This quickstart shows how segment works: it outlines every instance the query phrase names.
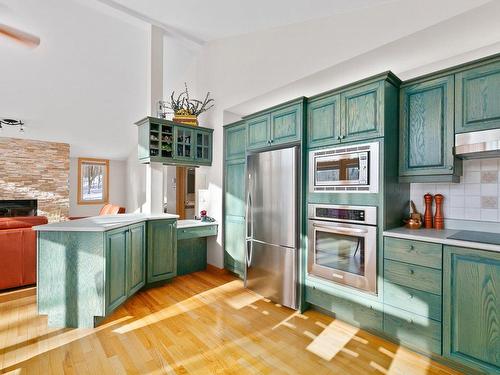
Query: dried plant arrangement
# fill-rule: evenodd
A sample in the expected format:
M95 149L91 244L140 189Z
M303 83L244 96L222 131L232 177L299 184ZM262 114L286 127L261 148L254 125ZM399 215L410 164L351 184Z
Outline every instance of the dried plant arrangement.
M214 99L210 99L210 92L207 93L203 101L196 99L190 97L188 88L185 82L185 90L176 95L175 91L172 92L170 96L170 101L159 101L159 117L165 118L167 114L174 114L174 122L176 118L182 118L183 116L196 117L205 112L214 106Z

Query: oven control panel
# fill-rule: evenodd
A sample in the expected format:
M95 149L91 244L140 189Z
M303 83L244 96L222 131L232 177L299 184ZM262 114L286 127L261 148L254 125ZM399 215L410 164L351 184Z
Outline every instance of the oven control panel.
M377 208L373 206L356 206L334 205L309 204L308 209L309 219L346 222L374 225L377 225Z

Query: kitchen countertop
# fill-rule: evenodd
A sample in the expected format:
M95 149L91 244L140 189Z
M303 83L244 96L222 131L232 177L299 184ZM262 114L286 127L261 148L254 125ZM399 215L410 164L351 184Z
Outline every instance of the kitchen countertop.
M180 216L171 214L119 214L115 215L111 215L97 216L74 220L65 221L43 225L35 226L32 228L37 231L46 231L87 232L101 232L110 230L149 220L172 219L176 219Z
M450 239L446 238L460 231L456 229L446 229L442 230L430 229L420 229L414 230L403 227L393 229L382 232L384 236L405 239L428 242L437 243L446 245L470 248L492 251L496 252L500 252L500 246L498 245L483 243L460 240Z
M189 228L207 226L218 225L218 223L216 222L204 222L200 220L188 219L186 220L178 220L177 223L177 228Z

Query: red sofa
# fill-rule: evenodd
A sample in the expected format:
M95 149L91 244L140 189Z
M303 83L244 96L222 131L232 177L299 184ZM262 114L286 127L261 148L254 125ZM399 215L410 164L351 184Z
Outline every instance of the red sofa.
M0 290L35 284L36 282L36 232L32 230L32 226L47 224L48 220L43 216L29 216L25 217L10 217L0 218Z

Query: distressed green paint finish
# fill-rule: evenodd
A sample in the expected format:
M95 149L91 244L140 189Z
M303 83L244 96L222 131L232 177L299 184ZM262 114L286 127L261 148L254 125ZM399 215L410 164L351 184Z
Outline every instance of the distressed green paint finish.
M129 227L129 244L128 249L129 253L127 259L129 260L128 269L128 283L127 287L128 291L127 295L130 296L132 295L145 285L146 279L146 256L145 223L140 223Z
M244 217L245 215L245 174L246 166L245 161L237 160L239 161L231 161L226 163L225 180L225 214L230 215Z
M94 327L94 316L105 316L105 310L105 243L103 233L73 232L38 232L37 275L37 304L39 314L48 315L48 323L50 327Z
M174 143L173 141L174 157L173 155L174 160L183 161L192 161L195 156L194 149L195 133L193 129L178 128L174 128Z
M225 220L224 261L225 268L237 274L241 277L243 277L244 271L244 255L246 243L245 240L246 235L245 218L240 216L225 215Z
M340 95L336 94L329 97L309 102L308 105L308 122L307 126L308 132L308 146L312 147L332 145L340 142L341 125L340 120Z
M384 87L384 82L380 81L360 87L341 93L342 127L342 132L341 136L344 142L381 137L384 133L383 129Z
M108 314L125 301L128 295L128 270L127 266L128 248L128 227L126 227L106 232L106 314Z
M446 76L406 86L401 89L400 98L400 147L403 156L400 162L400 177L413 177L412 182L419 182L418 176L448 176L449 180L453 180L453 176L461 175L461 161L455 159L453 154L454 138L454 81L453 76Z
M195 143L196 141L195 147L196 147L194 156L196 161L202 164L211 165L212 161L212 135L202 130L195 130Z
M384 281L384 304L399 308L415 314L430 318L437 321L441 321L442 305L441 296L434 294L425 292L412 288L394 284L388 281Z
M257 149L268 146L271 136L270 124L271 120L271 116L268 114L264 114L246 121L247 133L247 150Z
M384 237L384 258L433 268L440 269L442 268L442 245L440 244L409 240L389 237Z
M199 271L205 270L207 266L207 237L199 237L197 238L193 238L181 240L178 240L177 245L177 275L183 275Z
M395 339L399 342L411 347L427 353L441 354L441 323L430 318L414 314L400 309L385 305L384 308L384 332Z
M444 251L444 309L443 320L444 324L443 339L443 351L445 356L451 359L492 374L500 374L500 253L490 252L464 248L445 246Z
M176 220L169 219L165 220L156 220L148 221L147 226L147 245L148 249L147 264L147 283L151 283L170 279L176 276L177 254L177 241Z
M271 144L280 144L290 142L298 141L301 139L302 119L302 110L303 106L302 103L271 112Z
M383 321L382 304L372 301L364 299L358 299L357 301L349 300L343 298L321 290L318 288L305 285L305 297L307 302L320 307L334 314L336 318L340 319L358 327L369 330L379 332L383 330Z
M195 238L205 237L212 236L216 236L218 227L217 225L204 225L200 226L185 228L177 228L177 239L180 240Z
M500 62L497 61L490 64L457 73L455 77L455 131L458 133L490 129L496 128L500 128Z
M441 282L442 272L436 269L400 262L385 259L384 262L384 278L388 281L397 284L414 288L415 289L439 295L441 295L442 290L441 289L442 284Z
M244 159L246 150L246 128L244 122L239 122L235 124L224 128L225 157L226 160Z

